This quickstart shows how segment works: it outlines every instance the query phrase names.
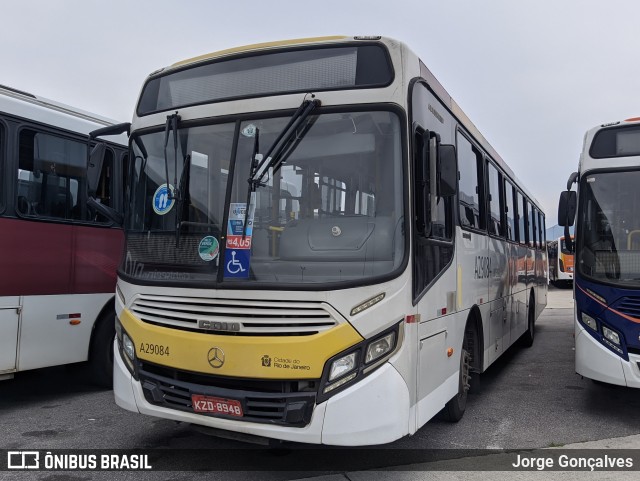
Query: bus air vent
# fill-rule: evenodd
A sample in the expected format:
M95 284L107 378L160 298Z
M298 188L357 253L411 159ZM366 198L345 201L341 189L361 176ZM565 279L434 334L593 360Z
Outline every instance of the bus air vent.
M317 302L308 302L232 299L224 299L147 295L141 295L134 302L130 310L142 321L157 325L166 325L181 329L216 334L241 335L312 335L329 329L338 324L339 314L326 304Z
M623 297L612 306L612 308L628 316L640 319L640 297Z

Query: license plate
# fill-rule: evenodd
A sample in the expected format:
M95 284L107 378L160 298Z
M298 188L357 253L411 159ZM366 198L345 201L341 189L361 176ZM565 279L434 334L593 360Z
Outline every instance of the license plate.
M240 401L203 395L192 394L192 405L195 412L202 413L223 414L238 417L242 417L243 413Z

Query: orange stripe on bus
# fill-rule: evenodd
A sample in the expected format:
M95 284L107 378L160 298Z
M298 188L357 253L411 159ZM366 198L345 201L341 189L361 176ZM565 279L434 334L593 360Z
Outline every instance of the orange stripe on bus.
M586 295L601 305L606 309L632 322L640 324L640 319L629 316L618 311L612 308L611 308L594 297L587 292L578 285L577 284L578 289L579 289Z

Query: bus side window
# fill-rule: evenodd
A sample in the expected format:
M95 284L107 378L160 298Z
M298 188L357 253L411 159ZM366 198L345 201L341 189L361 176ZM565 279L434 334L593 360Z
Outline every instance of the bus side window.
M504 192L506 216L507 240L513 241L517 241L517 229L516 218L517 213L515 208L514 197L514 190L512 184L505 179L504 186Z
M20 214L31 216L67 219L72 218L72 210L79 202L80 185L84 186L86 155L86 147L84 143L28 129L20 131L17 207Z
M484 186L482 171L482 155L459 131L457 135L458 151L459 191L459 217L461 226L476 229L485 229L485 215L482 204L483 184Z
M86 174L87 148L85 142L24 128L19 135L19 157L17 191L17 211L19 215L69 220L97 220L106 223L106 219L91 219L86 206ZM112 187L113 151L107 149L97 193L97 200L112 207Z
M529 216L529 241L531 248L538 248L537 218L537 211L533 204L528 202Z
M518 224L517 222L518 230L518 239L519 243L523 245L527 243L527 235L526 224L527 216L525 200L523 196L519 191L516 194L517 203L516 201L517 214Z
M488 229L490 234L498 236L504 236L504 226L502 212L504 211L503 204L503 196L499 187L501 178L500 174L496 168L491 162L487 161L488 193L488 199L489 211L488 216L489 220Z
M111 149L107 148L105 152L105 157L102 166L95 197L100 203L110 207L114 207L113 188L113 183L114 155ZM76 210L78 216L74 215L74 219L86 218L86 216L80 214L80 212L85 206L78 206ZM94 218L89 220L95 220L99 222L109 222L109 220L105 218L100 214L97 214Z

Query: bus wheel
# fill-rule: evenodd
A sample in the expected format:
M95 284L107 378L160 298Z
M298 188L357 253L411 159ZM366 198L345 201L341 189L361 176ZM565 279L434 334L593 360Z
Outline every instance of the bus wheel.
M535 300L533 292L530 297L529 307L528 312L528 330L524 333L520 339L521 346L526 347L530 347L533 345L535 336Z
M460 358L459 383L458 393L449 401L447 403L445 407L445 412L449 421L454 422L458 422L463 416L466 409L467 399L470 384L471 354L463 346Z
M91 383L108 388L113 388L113 345L115 337L115 313L109 310L105 315L101 316L96 322L92 338L89 356L89 371Z

